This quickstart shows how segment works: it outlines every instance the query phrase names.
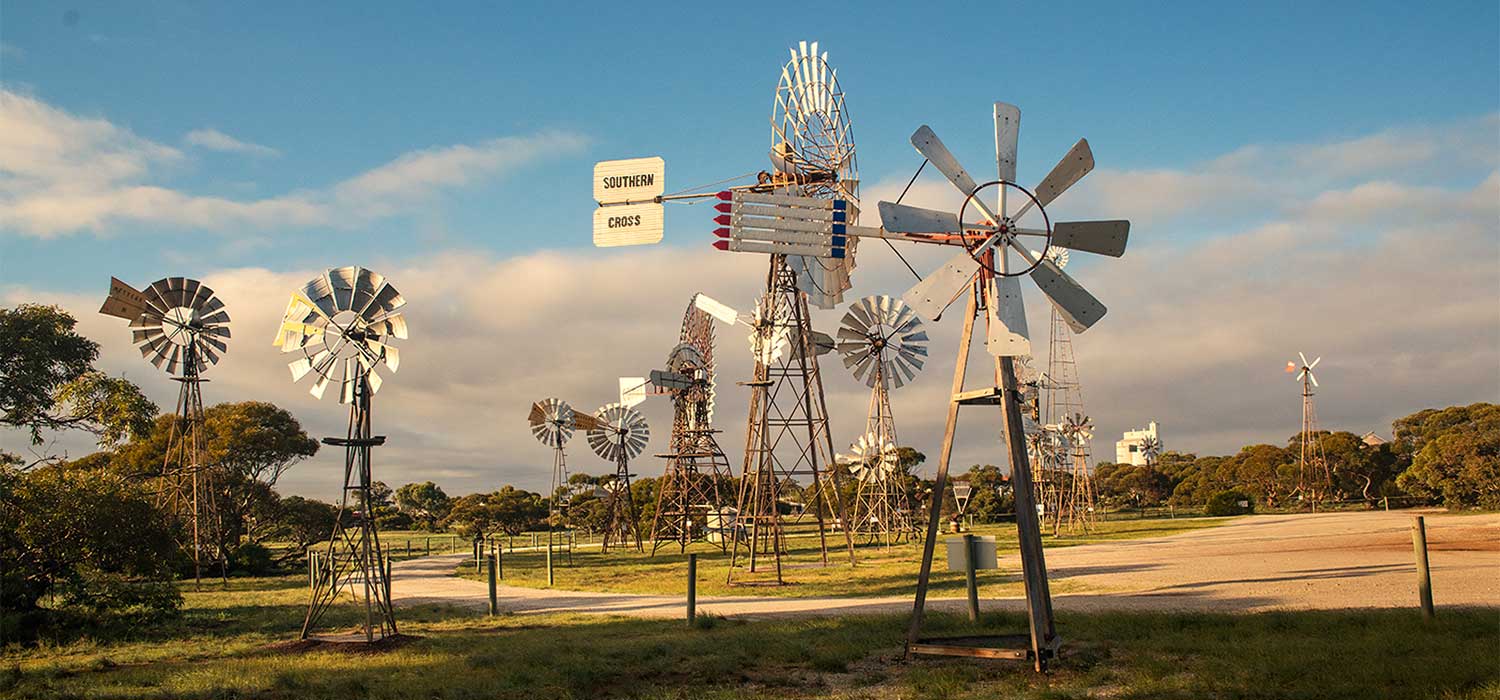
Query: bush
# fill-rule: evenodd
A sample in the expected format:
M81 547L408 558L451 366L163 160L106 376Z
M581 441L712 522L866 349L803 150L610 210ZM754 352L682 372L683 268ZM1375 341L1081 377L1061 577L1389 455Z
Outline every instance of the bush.
M1210 498L1205 509L1205 514L1209 516L1224 516L1243 515L1253 513L1254 509L1254 503L1251 497L1241 492L1232 490L1218 492Z
M230 556L231 569L235 572L252 576L264 576L274 573L275 567L271 552L268 548L257 543L245 543L236 548Z

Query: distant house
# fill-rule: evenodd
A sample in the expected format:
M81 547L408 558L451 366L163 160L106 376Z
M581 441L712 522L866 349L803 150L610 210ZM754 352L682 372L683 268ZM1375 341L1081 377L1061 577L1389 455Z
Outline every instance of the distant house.
M1157 422L1151 421L1145 429L1134 430L1123 433L1123 439L1116 442L1116 462L1136 466L1146 465L1147 461L1143 446L1148 438L1156 439L1160 446L1160 440Z
M1361 440L1366 445L1372 447L1377 447L1387 443L1388 441L1372 431L1362 436Z

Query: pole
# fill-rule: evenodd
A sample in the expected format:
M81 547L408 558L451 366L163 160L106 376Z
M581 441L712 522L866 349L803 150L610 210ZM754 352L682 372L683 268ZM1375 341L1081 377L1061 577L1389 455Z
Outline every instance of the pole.
M979 612L976 567L975 558L975 538L972 533L963 534L965 554L965 570L968 599L968 611L970 622L978 622Z
M316 572L317 568L316 563L317 553L309 548L308 553L308 577L310 590L315 590L316 576Z
M690 553L688 561L687 613L687 621L690 627L694 624L696 616L696 593L697 571L697 553Z
M392 562L393 560L391 555L387 554L385 557L384 568L384 588L385 598L387 605L391 604L391 584Z
M424 540L425 548L425 555L430 557L431 553L431 538L427 536Z
M547 580L549 588L554 585L554 576L552 556L552 539L549 532L549 535L546 550L546 558Z
M503 579L503 560L504 548L499 546L497 542L494 548L496 558L495 563L497 577Z
M498 614L497 583L497 566L496 564L497 554L491 552L489 556L491 560L491 565L489 569L488 581L489 603L489 615L494 616Z
M1425 530L1425 524L1423 516L1414 516L1412 527L1412 533L1418 578L1419 597L1424 619L1432 619L1435 614L1431 586L1429 563Z

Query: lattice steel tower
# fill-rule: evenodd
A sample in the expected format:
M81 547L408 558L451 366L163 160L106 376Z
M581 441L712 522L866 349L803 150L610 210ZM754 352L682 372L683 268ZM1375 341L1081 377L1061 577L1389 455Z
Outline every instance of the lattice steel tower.
M1060 439L1052 443L1058 454L1051 462L1056 471L1049 480L1055 484L1049 507L1054 534L1087 532L1093 528L1095 505L1090 463L1091 459L1092 422L1084 412L1081 386L1072 344L1073 332L1054 306L1050 312L1049 358L1044 403L1044 430L1056 432ZM1062 268L1067 264L1067 250L1058 249L1049 255Z

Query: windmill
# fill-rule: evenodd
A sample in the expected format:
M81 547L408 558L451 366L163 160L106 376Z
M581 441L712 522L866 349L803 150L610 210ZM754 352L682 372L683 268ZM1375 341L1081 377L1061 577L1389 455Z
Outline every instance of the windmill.
M1139 449L1143 456L1146 466L1154 467L1156 464L1162 452L1162 446L1160 440L1152 435L1141 439Z
M1088 531L1092 528L1094 506L1090 467L1092 430L1082 431L1068 427L1069 422L1081 417L1084 409L1080 381L1072 345L1073 331L1054 305L1050 310L1050 326L1046 375L1049 380L1044 395L1042 418L1045 423L1062 428L1067 439L1059 444L1063 452L1056 461L1060 471L1049 479L1059 485L1058 496L1047 511L1052 518L1054 534ZM1068 249L1053 247L1045 255L1061 269L1066 267L1070 259ZM1036 258L1044 257L1040 251L1034 251Z
M857 169L852 131L837 75L815 43L801 42L783 67L772 104L770 157L772 168L757 174L756 182L720 192L665 194L663 161L658 157L601 162L595 168L594 240L597 247L656 243L662 239L663 202L708 197L720 197L716 249L767 254L769 265L758 314L772 328L764 338L774 349L782 335L793 348L787 353L757 352L757 358L775 354L775 360L756 363L747 420L747 439L738 520L751 523L753 533L749 570L754 574L761 546L775 552L779 584L782 546L779 523L768 529L758 526L780 518L776 512L777 486L767 486L765 479L811 479L822 560L827 565L827 517L848 521L838 487L839 476L831 470L834 453L809 315L809 304L832 309L841 302L855 264L855 240L841 240L835 245L798 243L798 236L776 235L742 221L746 212L787 197L817 200L819 209L832 213L837 201L839 221L857 219ZM853 538L844 531L851 566L854 560ZM728 576L735 576L735 554Z
M886 296L871 296L855 301L843 317L837 335L837 348L847 369L871 388L866 430L853 445L849 461L858 483L849 529L889 545L905 539L912 529L911 508L906 489L905 474L899 467L897 440L888 392L911 381L926 361L928 338L917 315L899 300Z
M382 275L355 265L328 270L292 293L273 343L284 353L301 355L288 364L294 383L314 374L309 393L320 400L330 385L337 385L338 401L351 407L346 437L324 437L323 444L345 448L344 480L339 508L326 553L317 566L301 637L307 639L345 586L354 589L356 599L362 599L365 611L364 634L367 642L397 634L383 552L372 508L372 448L385 444L386 436L372 434L372 397L382 387L381 366L393 373L400 367L400 352L390 341L407 339L408 331L403 313L405 299Z
M1077 411L1065 418L1061 427L1067 448L1063 472L1062 486L1065 491L1060 497L1054 518L1054 535L1064 530L1071 533L1086 532L1092 530L1095 505L1095 494L1089 467L1090 453L1089 449L1093 436L1093 423L1091 418Z
M1299 500L1305 499L1310 501L1314 510L1319 502L1330 495L1333 487L1333 477L1320 440L1313 399L1313 389L1320 387L1312 371L1321 360L1320 356L1309 362L1303 353L1298 351L1299 363L1289 361L1286 366L1286 373L1296 373L1295 379L1301 386L1302 418L1299 436L1298 486L1297 491ZM1322 483L1313 483L1313 479L1320 479Z
M204 416L201 393L201 371L216 363L227 349L229 315L213 290L194 279L173 277L155 281L143 293L114 277L100 313L129 320L133 340L145 358L179 384L179 392L156 496L157 506L176 519L184 539L190 532L191 542L178 543L193 558L195 586L199 583L205 558L220 565L221 576L227 576L214 481L215 471L200 461L205 457L203 428ZM211 535L213 547L207 552L204 538Z
M962 406L997 405L1001 406L1017 513L1029 513L1035 509L1031 469L1024 438L1025 429L1014 358L1030 354L1019 276L1029 275L1074 332L1083 332L1105 315L1105 307L1046 256L1053 246L1118 257L1124 252L1129 226L1128 221L1053 222L1046 208L1094 167L1087 140L1080 140L1033 191L1015 184L1019 108L996 102L994 112L998 179L977 184L927 125L917 129L910 142L965 196L958 214L880 202L882 229L835 225L831 235L868 236L961 246L966 248L902 296L920 317L935 319L960 295L968 296L944 438L934 491L940 495L947 487L948 470L959 410ZM1031 630L1029 648L1018 651L1040 670L1055 653L1058 645L1038 523L1031 517L1018 517L1018 536ZM930 510L914 612L907 634L907 653L990 655L995 649L980 650L955 643L930 643L920 638L933 554L939 527L938 509ZM987 351L995 357L996 385L965 392L965 372L977 314L983 313ZM1045 240L1040 258L1019 241L1026 236ZM1010 193L1018 194L1019 207L1007 207Z
M587 430L596 427L597 421L593 416L575 412L567 402L556 398L547 398L532 404L528 417L528 423L533 434L539 442L553 449L554 459L550 492L548 497L549 515L555 518L565 516L570 503L569 480L564 447L577 429Z
M594 425L588 429L587 436L590 446L598 456L617 465L614 479L605 484L608 495L606 503L606 524L600 551L607 552L612 541L626 546L633 540L636 550L643 550L637 523L637 513L630 487L629 461L639 455L649 440L649 428L643 416L633 408L619 403L611 403L600 408L594 415Z
M727 517L721 486L730 476L728 460L717 442L712 424L715 396L714 319L696 305L696 296L685 312L678 343L669 354L664 369L650 372L650 384L672 397L674 417L666 468L658 484L658 499L651 530L652 554L667 543L676 543L682 552L695 539L715 540L724 549ZM645 383L634 379L622 379L622 387L631 388Z

